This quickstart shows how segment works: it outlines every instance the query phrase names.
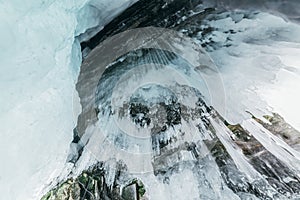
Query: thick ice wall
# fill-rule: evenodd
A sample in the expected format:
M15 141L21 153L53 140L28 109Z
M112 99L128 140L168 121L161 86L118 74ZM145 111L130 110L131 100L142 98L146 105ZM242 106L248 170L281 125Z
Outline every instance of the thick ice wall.
M0 142L1 148L0 157L1 161L0 172L0 191L3 199L36 199L40 196L45 184L49 184L52 179L58 176L64 166L70 143L72 139L72 130L75 126L77 115L80 108L75 90L75 84L81 62L81 55L79 42L74 39L76 35L97 24L93 23L87 23L90 17L98 16L107 20L97 20L98 24L105 23L126 6L130 1L115 0L113 5L106 1L98 1L97 8L100 13L93 15L86 13L90 10L85 8L90 1L85 0L75 1L67 0L53 1L25 1L13 0L0 2L0 20L1 40L0 45L2 50L0 54L1 64L0 86L1 92L0 104L1 138Z

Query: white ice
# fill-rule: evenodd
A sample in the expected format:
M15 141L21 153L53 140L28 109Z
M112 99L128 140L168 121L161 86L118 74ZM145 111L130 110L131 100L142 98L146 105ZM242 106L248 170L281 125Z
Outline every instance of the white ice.
M79 43L75 38L75 36L94 26L102 26L132 3L135 0L103 0L99 1L77 0L48 0L40 1L28 0L24 1L18 0L0 1L0 36L1 40L0 67L1 71L0 78L0 138L0 158L1 162L0 169L0 187L1 199L15 200L38 199L53 179L58 176L64 166L69 149L69 145L72 139L72 131L76 124L76 120L80 107L75 89L75 85L81 62L81 56ZM93 13L90 7L94 8Z
M286 121L299 130L300 124L297 116L300 111L298 103L300 99L300 64L299 60L300 50L300 25L286 21L279 17L266 13L260 13L252 19L243 19L239 22L235 22L233 17L224 17L221 19L209 21L208 24L217 30L212 33L212 39L221 44L228 43L233 45L226 47L222 47L209 53L219 69L224 82L224 87L226 95L226 103L227 119L232 123L239 123L250 116L246 111L250 112L258 117L275 112L283 116ZM231 29L237 33L230 35L231 42L226 41L228 34L223 32L228 30ZM238 13L241 11L232 11Z

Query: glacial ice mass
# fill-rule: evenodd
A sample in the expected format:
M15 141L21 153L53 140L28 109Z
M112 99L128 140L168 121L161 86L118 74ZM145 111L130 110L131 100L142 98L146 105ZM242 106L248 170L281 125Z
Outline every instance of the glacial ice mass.
M69 145L72 140L72 131L75 126L78 113L74 112L80 107L75 87L81 61L81 55L79 42L76 36L88 29L98 26L102 26L134 1L115 0L111 1L89 1L85 0L73 1L69 0L57 1L52 0L44 1L25 1L13 0L0 2L1 55L1 75L0 82L1 92L0 105L1 137L0 144L2 149L0 153L1 161L0 192L3 199L38 199L45 191L41 190L60 174L64 166L69 149ZM96 21L92 20L95 15L107 20ZM93 12L88 11L92 8L98 10Z

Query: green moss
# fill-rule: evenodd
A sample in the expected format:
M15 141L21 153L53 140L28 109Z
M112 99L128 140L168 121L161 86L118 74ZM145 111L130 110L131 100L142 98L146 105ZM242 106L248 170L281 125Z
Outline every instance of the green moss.
M245 142L249 141L249 135L243 128L240 124L233 125L229 124L227 126L234 135L241 140Z
M88 175L85 173L84 173L78 177L79 182L83 184L87 184L88 180Z
M52 191L49 192L45 195L43 196L41 200L49 200L52 195Z
M146 192L145 186L144 185L141 180L135 179L134 179L130 181L129 184L128 183L126 187L132 185L136 185L137 191L140 197L143 197Z
M136 184L138 192L141 198L142 197L143 197L146 192L144 185L142 182L143 181L137 180L136 179Z
M142 187L138 189L138 192L141 197L143 197L146 191L144 187Z
M68 179L68 180L59 185L55 188L50 191L45 195L40 199L42 200L60 200L71 199L79 199L79 192L80 188L77 182L72 179Z

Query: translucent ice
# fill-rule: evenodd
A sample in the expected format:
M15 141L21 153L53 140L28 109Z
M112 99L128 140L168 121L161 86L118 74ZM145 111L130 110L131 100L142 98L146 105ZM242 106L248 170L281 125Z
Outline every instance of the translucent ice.
M102 26L133 2L121 0L109 1L105 0L97 1L80 0L76 1L68 0L23 1L17 0L10 1L0 1L0 46L2 50L0 54L1 63L0 86L1 91L0 105L1 137L0 144L1 148L0 157L1 161L0 170L0 192L3 199L37 199L41 194L44 187L60 174L64 166L72 136L72 130L75 126L77 114L80 108L75 90L75 84L81 62L81 55L79 43L75 37L89 28L96 26ZM90 12L92 3L96 11Z

